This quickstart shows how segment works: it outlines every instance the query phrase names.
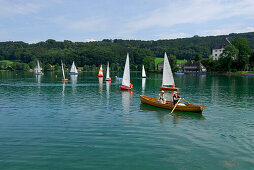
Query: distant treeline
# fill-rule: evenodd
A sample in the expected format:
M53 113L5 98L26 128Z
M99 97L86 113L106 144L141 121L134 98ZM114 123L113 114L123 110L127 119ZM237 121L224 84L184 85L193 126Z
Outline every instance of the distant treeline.
M153 71L156 69L153 64L145 66L151 62L154 62L154 57L163 57L165 52L174 59L199 60L203 58L208 58L211 54L212 49L223 41L227 37L231 42L235 37L239 36L246 38L251 48L254 49L254 32L249 33L233 34L226 35L201 37L197 36L190 38L185 38L170 40L144 41L138 40L104 39L106 40L91 42L74 42L67 40L61 41L57 41L50 39L44 42L40 42L32 44L25 43L21 41L11 42L13 41L5 42L0 42L0 60L7 60L14 61L16 68L35 68L37 58L41 63L42 67L46 70L58 69L62 59L69 68L73 60L78 67L82 67L85 70L94 70L101 64L106 64L109 60L112 70L118 71L123 69L127 52L130 54L130 64L131 70L140 70L143 63L148 71ZM0 69L4 69L3 64ZM24 63L20 65L19 63Z

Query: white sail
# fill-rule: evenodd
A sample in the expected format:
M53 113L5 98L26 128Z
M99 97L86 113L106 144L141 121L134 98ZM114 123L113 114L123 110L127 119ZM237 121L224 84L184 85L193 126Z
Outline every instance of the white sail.
M175 85L173 76L170 65L168 59L166 52L165 51L164 58L164 62L163 71L163 75L162 86L169 85Z
M37 59L37 73L41 73L41 69L42 70L39 64L39 61Z
M129 54L127 53L126 61L123 75L122 84L124 86L130 87L130 76L129 61Z
M65 79L65 75L63 65L62 61L61 59L61 63L62 69L63 79Z
M142 77L145 78L146 76L144 65L143 64L142 71Z
M71 67L70 73L78 73L76 66L75 67L74 60Z
M110 78L109 71L109 63L108 61L107 66L106 79L109 79Z

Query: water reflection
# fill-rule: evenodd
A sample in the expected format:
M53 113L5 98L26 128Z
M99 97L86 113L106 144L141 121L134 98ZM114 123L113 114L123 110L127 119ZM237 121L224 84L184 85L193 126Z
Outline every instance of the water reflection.
M110 97L110 89L111 81L106 81L106 96L108 100Z
M38 85L39 89L40 88L41 80L41 75L36 75L36 81Z
M70 75L72 84L77 84L77 81L78 75Z
M65 92L64 94L65 90L65 81L63 81L62 88L62 96L64 100Z
M146 78L142 78L142 93L144 93L146 84Z
M122 102L124 114L129 114L130 112L130 104L133 96L133 92L131 91L121 91L122 97Z
M98 77L99 83L99 92L102 96L103 86L103 77Z
M72 86L72 90L75 91L77 82L78 75L70 75Z

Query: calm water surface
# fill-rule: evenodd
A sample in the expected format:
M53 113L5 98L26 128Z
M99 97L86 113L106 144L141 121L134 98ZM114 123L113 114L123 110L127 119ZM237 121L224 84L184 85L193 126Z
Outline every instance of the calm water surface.
M113 79L112 83L98 80L97 73L80 73L78 77L69 77L68 83L62 84L61 77L56 78L54 73L47 73L41 77L35 77L33 73L0 72L0 169L216 169L254 169L254 77L211 75L175 75L176 86L181 89L179 95L192 103L208 105L202 116L194 113L174 112L175 118L167 114L171 111L141 104L139 98L140 94L157 97L162 78L162 74L148 74L145 81L141 79L141 73L132 73L131 78L134 88L133 93L119 91L119 82ZM117 74L112 73L112 78Z

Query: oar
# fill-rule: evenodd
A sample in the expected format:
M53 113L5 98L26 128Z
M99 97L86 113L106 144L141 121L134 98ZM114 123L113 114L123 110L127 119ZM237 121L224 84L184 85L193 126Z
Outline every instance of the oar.
M187 102L189 105L190 103L188 101L183 98L183 100Z
M171 115L180 101L181 99L181 98L180 98L170 113Z

